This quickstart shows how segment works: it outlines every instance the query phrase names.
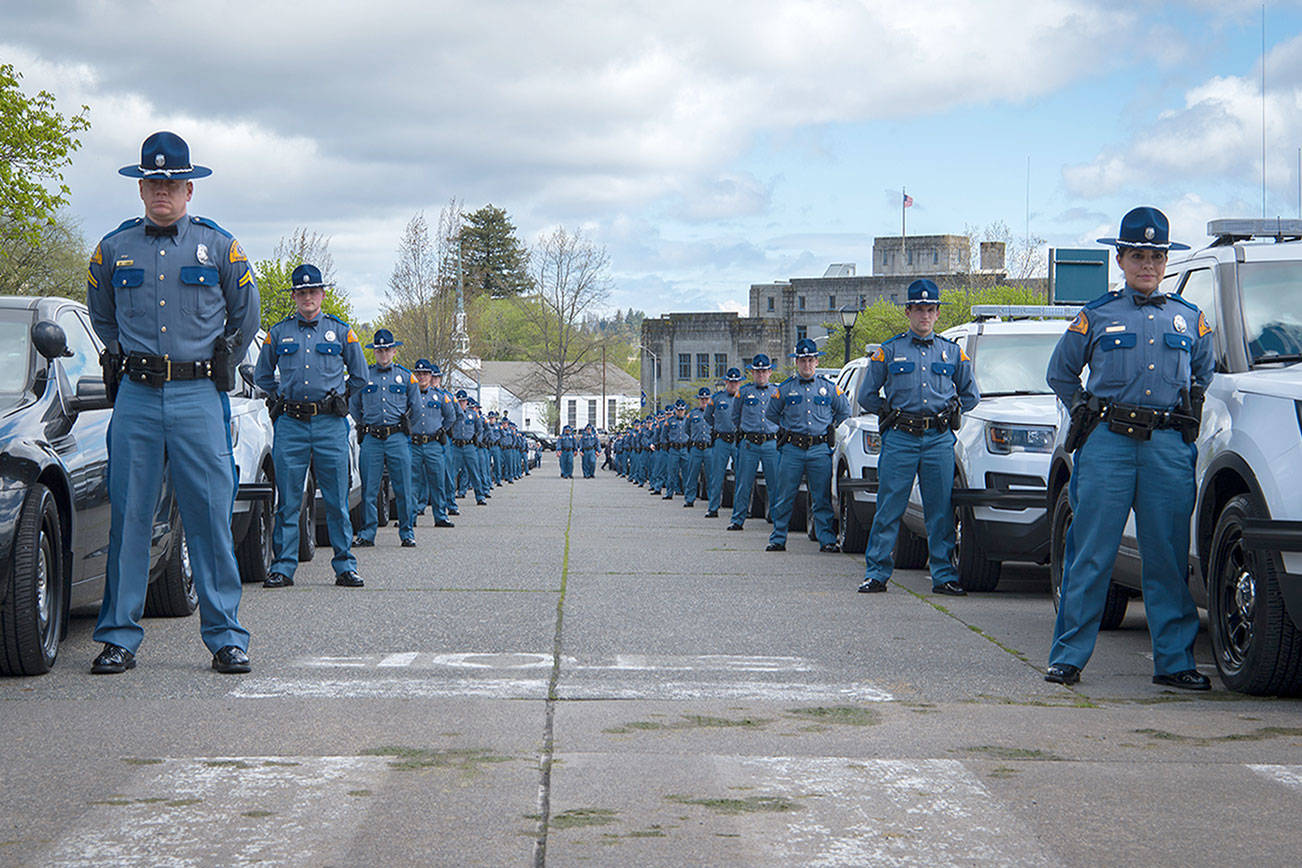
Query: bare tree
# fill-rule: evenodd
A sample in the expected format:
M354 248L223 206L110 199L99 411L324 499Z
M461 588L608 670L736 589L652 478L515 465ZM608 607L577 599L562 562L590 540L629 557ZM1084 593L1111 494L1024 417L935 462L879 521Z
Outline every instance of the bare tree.
M426 358L446 368L455 360L456 246L461 224L461 206L455 199L440 211L437 227L432 234L423 213L416 213L404 229L380 320L405 344L407 359Z
M609 296L608 251L584 237L581 231L570 232L562 227L541 238L531 253L531 274L535 294L520 305L534 338L537 387L546 389L553 395L556 407L560 408L567 380L598 363L594 357L601 343L600 336L583 328L584 316Z
M278 241L273 254L273 260L288 263L291 270L301 264L312 264L320 270L326 283L333 283L335 269L332 255L329 250L329 237L310 231L305 227L297 227L290 235L284 236Z
M1001 220L997 220L982 228L966 224L963 233L969 237L971 245L969 271L979 267L979 244L984 241L1002 242L1005 246L1005 270L1011 279L1025 279L1044 276L1047 272L1047 260L1043 252L1046 240L1038 236L1015 236L1007 223Z

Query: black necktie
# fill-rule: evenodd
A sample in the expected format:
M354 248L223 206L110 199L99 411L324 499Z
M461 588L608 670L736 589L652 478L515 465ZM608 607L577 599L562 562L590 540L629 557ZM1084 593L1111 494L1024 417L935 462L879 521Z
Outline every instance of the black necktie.
M175 223L167 226L158 226L146 223L145 228L145 233L147 237L176 237L178 229Z
M931 347L933 344L933 339L925 339L913 336L912 341L915 345L926 347Z
M1137 293L1134 297L1136 306L1155 305L1160 307L1166 303L1167 295L1156 291L1146 296Z
M299 322L300 326L304 328L310 328L314 329L318 323L315 321L305 321L300 319Z

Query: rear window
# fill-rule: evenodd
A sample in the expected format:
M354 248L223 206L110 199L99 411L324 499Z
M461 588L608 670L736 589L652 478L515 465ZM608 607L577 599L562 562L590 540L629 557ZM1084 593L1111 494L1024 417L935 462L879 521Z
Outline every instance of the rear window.
M14 395L25 391L28 381L28 369L31 359L30 332L32 325L29 317L15 318L15 312L0 311L0 394Z
M1267 362L1277 359L1302 357L1302 262L1296 261L1240 263L1239 273L1245 336L1252 362Z

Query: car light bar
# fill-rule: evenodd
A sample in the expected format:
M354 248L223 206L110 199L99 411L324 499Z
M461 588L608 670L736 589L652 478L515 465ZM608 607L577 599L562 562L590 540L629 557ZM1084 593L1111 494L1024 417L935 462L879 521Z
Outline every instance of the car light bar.
M1076 305L972 305L971 310L972 317L980 319L987 318L1014 317L1073 318L1080 312L1082 306Z

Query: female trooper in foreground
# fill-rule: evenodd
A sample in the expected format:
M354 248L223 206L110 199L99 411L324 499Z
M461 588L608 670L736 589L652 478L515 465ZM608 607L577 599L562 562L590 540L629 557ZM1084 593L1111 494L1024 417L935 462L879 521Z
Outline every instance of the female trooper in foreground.
M1074 518L1066 536L1060 601L1045 680L1065 684L1076 683L1094 648L1114 563L1127 519L1133 508L1142 563L1142 588L1153 651L1154 683L1191 690L1210 690L1210 680L1196 670L1192 649L1200 622L1187 585L1190 523L1195 496L1196 437L1203 395L1213 375L1212 330L1197 308L1183 299L1156 292L1164 274L1168 250L1189 248L1169 241L1168 220L1157 208L1139 207L1124 215L1118 237L1098 241L1115 246L1126 285L1087 304L1061 338L1048 364L1047 383L1073 413L1067 446L1077 449L1069 493ZM1080 373L1089 365L1088 392L1081 392Z
M877 505L866 552L866 576L858 590L862 593L884 592L893 568L892 551L897 538L898 526L916 475L922 496L929 548L929 565L934 593L958 596L966 595L951 560L956 537L951 500L954 475L954 432L959 426L961 413L973 409L980 399L969 360L958 344L933 333L941 303L937 284L922 278L909 285L906 309L911 329L884 342L872 355L856 399L866 412L878 414L882 443L878 467Z

